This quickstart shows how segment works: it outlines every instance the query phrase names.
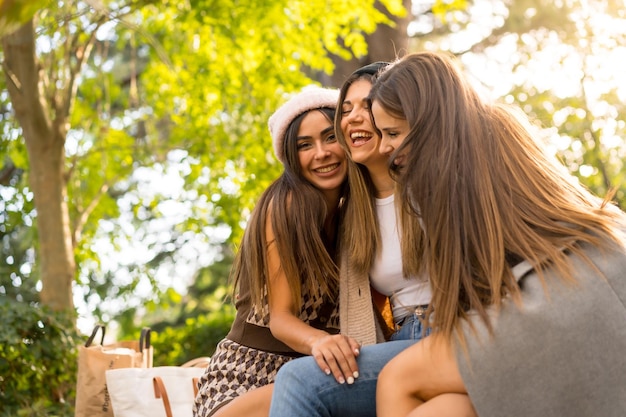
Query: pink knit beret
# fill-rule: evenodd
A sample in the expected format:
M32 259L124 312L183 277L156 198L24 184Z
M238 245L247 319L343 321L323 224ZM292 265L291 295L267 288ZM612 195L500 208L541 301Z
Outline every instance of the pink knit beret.
M288 127L293 120L300 115L310 110L322 108L336 108L339 96L339 90L316 87L311 87L305 89L293 96L272 114L268 121L270 133L272 137L275 154L278 160L285 163L284 144L284 137Z

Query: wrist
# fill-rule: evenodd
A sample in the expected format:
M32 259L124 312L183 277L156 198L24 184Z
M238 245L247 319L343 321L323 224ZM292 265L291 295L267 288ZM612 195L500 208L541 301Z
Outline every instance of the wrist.
M322 331L318 331L320 332L311 335L305 339L305 345L309 351L308 354L311 355L314 348L321 340L327 336L328 336L328 333Z

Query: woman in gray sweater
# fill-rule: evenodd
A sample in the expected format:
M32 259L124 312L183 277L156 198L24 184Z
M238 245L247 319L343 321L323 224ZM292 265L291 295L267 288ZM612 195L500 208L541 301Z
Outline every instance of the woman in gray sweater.
M419 254L427 259L433 294L432 336L400 353L380 372L377 389L377 417L422 416L538 417L543 416L623 416L626 411L626 284L625 215L611 204L592 195L546 152L545 147L536 140L526 117L510 108L482 100L447 55L431 53L418 53L405 56L379 77L370 94L374 123L382 133L381 150L392 151L391 166L407 210L422 217Z

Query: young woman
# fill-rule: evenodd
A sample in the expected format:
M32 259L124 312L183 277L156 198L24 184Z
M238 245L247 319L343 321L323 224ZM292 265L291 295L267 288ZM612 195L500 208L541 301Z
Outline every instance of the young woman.
M433 335L399 354L380 373L377 390L377 416L481 416L534 417L552 415L581 417L590 415L621 416L626 408L626 274L626 215L605 200L598 199L572 177L536 140L527 118L505 106L483 101L448 56L434 53L418 53L405 56L379 78L371 92L372 112L376 126L382 133L381 151L392 152L392 167L405 208L423 220L425 246L416 256L428 255L428 269L433 291Z
M360 68L348 77L340 89L339 100L340 109L335 116L335 125L339 142L349 155L348 165L349 195L346 201L342 232L342 252L340 290L341 331L357 340L364 346L384 341L388 338L393 341L373 347L385 352L381 355L386 360L391 356L425 336L425 320L431 296L429 283L421 265L421 260L413 255L416 250L412 245L420 244L418 240L405 234L419 228L419 219L414 216L406 216L396 208L394 193L395 183L389 173L388 156L379 153L380 135L372 124L368 98L374 77L389 64L378 62ZM370 354L365 358L366 370L358 373L358 378L350 379L344 375L335 375L335 379L327 377L310 358L296 361L283 379L280 392L275 393L270 415L283 416L317 416L321 406L330 415L371 415L375 413L373 402L377 374L371 374L370 369L380 369L384 363L370 363L369 359L375 360L379 356ZM392 328L388 335L381 334L386 324L377 316L382 306L381 301L373 308L372 297L376 300L389 297L392 314ZM351 382L341 390L334 390L335 380ZM363 398L355 399L355 392L360 392L361 387L369 387ZM344 395L353 400L348 402L341 400ZM333 400L323 398L327 392ZM299 374L306 376L299 382Z
M338 230L342 214L341 204L345 193L347 167L345 153L335 138L333 121L338 95L338 90L314 88L299 93L277 110L268 121L276 156L285 166L284 172L262 195L250 219L231 272L235 282L237 315L229 333L218 345L200 385L194 406L194 417L267 416L273 380L278 369L285 363L298 356L312 355L323 373L353 374L356 369L355 357L358 353L358 344L355 340L339 334L338 299L338 268L336 264Z
M403 232L419 228L419 219L413 216L404 216L396 208L394 193L395 182L390 175L388 167L388 156L379 153L380 136L372 124L368 98L373 78L389 63L377 62L358 69L346 79L340 90L338 110L335 117L335 124L339 143L345 148L349 156L348 171L350 189L342 231L343 247L346 252L341 272L341 331L352 336L365 345L383 341L380 336L374 340L376 310L372 309L370 286L374 289L374 299L380 294L389 299L393 321L389 340L413 339L417 341L424 336L423 322L426 315L431 296L428 280L421 267L422 261L413 255L414 249L404 243L417 241L403 236ZM382 309L379 301L377 307Z

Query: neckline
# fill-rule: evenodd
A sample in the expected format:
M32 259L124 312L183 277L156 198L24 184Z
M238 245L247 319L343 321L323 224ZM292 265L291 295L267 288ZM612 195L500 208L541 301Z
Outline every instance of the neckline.
M379 198L375 197L375 201L377 205L385 205L394 201L395 194L390 194L392 195L383 198Z

